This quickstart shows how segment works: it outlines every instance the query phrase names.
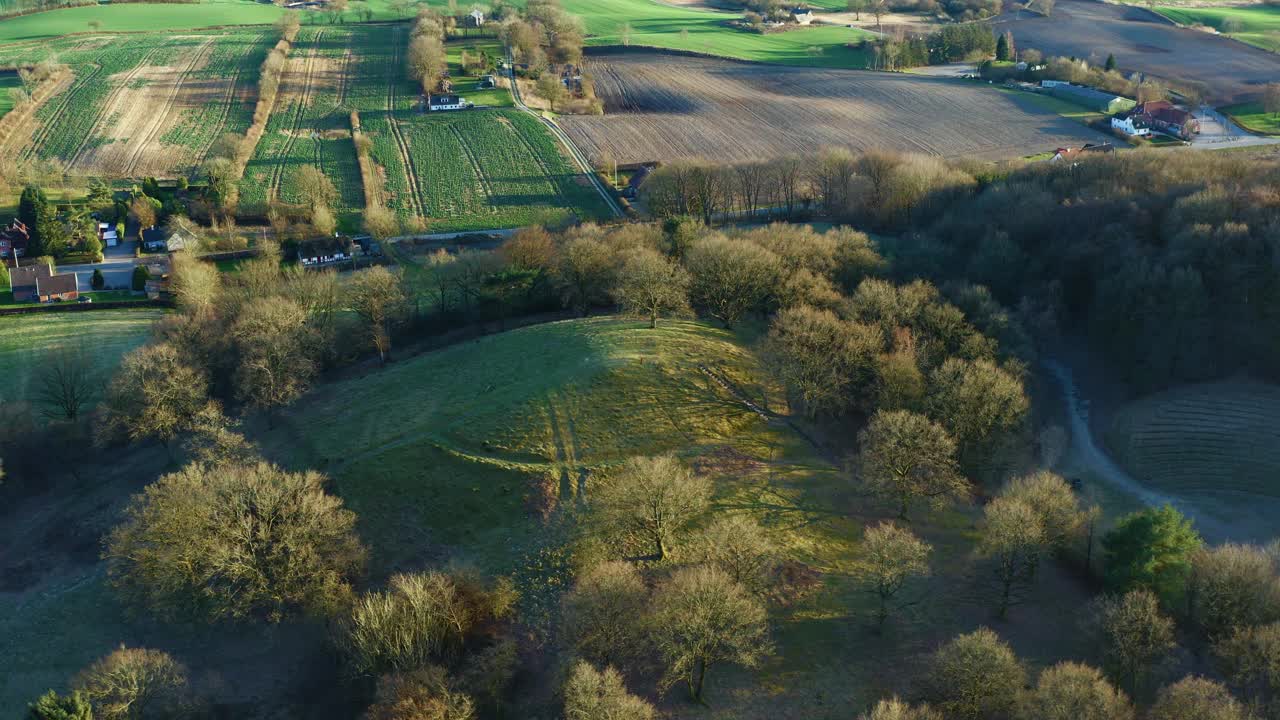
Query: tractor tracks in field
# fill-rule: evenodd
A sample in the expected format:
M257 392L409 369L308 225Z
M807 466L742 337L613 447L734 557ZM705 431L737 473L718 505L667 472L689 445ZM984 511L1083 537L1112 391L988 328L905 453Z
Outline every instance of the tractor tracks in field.
M244 60L252 53L257 41L253 43L247 43L245 50L237 60L237 65L230 77L222 98L220 117L217 123L217 131L212 136L207 144L196 153L195 164L199 165L207 159L209 151L226 130L236 98L236 93L243 68L241 66ZM264 33L257 36L259 40L263 38Z
M145 149L153 142L173 111L174 102L197 65L207 58L213 47L214 38L209 38L192 54L190 60L172 85L161 109L154 114L141 142L130 142L131 148L123 169L123 175L130 177L135 176Z
M29 142L20 154L21 159L26 160L38 154L38 148L46 141L56 125L66 112L75 93L97 77L102 71L102 65L95 65L93 71L81 77L76 78L69 87L58 95L59 102L49 117L39 123Z
M298 135L301 131L303 123L313 89L314 74L319 45L324 35L324 30L319 30L311 41L312 46L308 51L303 72L302 89L298 99L290 129L286 134L286 139L280 151L276 156L276 161L273 166L271 179L267 191L268 198L279 199L279 190L283 180L285 165L291 154Z
M123 91L134 81L144 68L150 67L150 59L165 45L157 45L146 52L143 56L113 88L104 101L99 104L99 115L90 129L81 140L76 150L66 165L69 168L75 167L82 159L83 154L87 151L91 140L99 136L102 125L110 120L108 113L115 105Z
M486 201L491 204L494 194L487 176L483 171L478 159L464 137L454 124L450 124L449 129L456 139L463 152L466 156Z
M396 86L398 81L394 73L400 67L402 60L400 43L402 34L397 30L393 35L392 44L393 51L391 66L388 72L387 119L391 134L398 147L405 170L410 196L410 209L417 217L426 218L425 203L418 181L418 176L408 143L403 134L396 116Z

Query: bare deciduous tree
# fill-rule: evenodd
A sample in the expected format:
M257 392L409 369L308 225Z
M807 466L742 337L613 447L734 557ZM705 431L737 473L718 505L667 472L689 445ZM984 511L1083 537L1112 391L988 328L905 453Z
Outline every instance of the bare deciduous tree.
M180 716L192 710L186 668L165 652L157 650L122 647L93 663L73 679L72 686L84 694L93 707L95 717L107 720L132 720L139 718Z
M658 560L664 559L678 536L692 520L705 511L711 496L711 483L708 478L694 474L673 455L629 459L617 475L594 491L589 500L596 519L602 529L623 534L628 539L647 547Z
M865 530L861 557L856 570L860 583L877 598L876 626L882 629L897 598L909 580L913 578L926 576L929 572L928 558L933 548L905 528L900 528L890 522L883 522Z
M899 511L899 519L906 520L912 505L925 501L935 507L952 500L961 500L968 496L969 484L959 473L955 458L956 445L942 426L921 415L903 410L877 411L859 437L858 475L862 484L877 496L893 502Z
M1142 687L1142 682L1156 663L1175 647L1173 621L1162 614L1158 598L1149 590L1133 590L1121 596L1105 596L1094 603L1086 623L1097 636L1103 652L1104 664L1112 678L1136 695Z
M1134 720L1134 710L1127 696L1110 684L1096 668L1073 662L1061 662L1043 671L1040 675L1035 689L1023 710L1023 716L1028 720Z
M689 276L685 270L657 251L641 249L630 254L619 271L613 290L613 295L626 314L647 318L650 328L656 328L659 317L691 315L688 298Z
M768 637L767 617L764 606L720 569L708 567L681 568L657 591L654 603L652 634L667 665L666 683L686 682L694 700L701 702L707 671L716 664L731 663L752 668L772 650Z
M38 372L39 386L36 392L38 398L46 407L46 415L72 421L76 420L96 395L99 383L92 361L83 347L63 345L49 352L40 363Z
M1013 709L1026 682L1026 671L1010 647L988 628L983 627L971 633L958 636L934 653L927 677L927 693L948 718L959 720L981 720L994 717L1004 717Z
M996 612L998 617L1004 618L1013 605L1020 603L1034 580L1037 567L1047 545L1045 531L1040 518L1032 507L1021 499L999 496L984 508L983 534L979 544L979 552L993 562L994 577L999 593Z
M588 663L580 661L573 666L563 691L565 702L565 720L652 720L656 714L652 705L627 691L621 675L612 667L607 667L601 672Z
M566 635L574 649L579 655L595 662L618 664L625 667L640 654L645 641L642 624L648 601L648 591L638 571L629 563L622 561L611 561L600 564L584 573L565 596L563 602Z
M386 364L391 348L391 331L393 323L399 319L403 312L406 299L399 275L381 266L376 266L356 273L350 284L350 296L352 308L365 324L370 340L379 353L381 362Z

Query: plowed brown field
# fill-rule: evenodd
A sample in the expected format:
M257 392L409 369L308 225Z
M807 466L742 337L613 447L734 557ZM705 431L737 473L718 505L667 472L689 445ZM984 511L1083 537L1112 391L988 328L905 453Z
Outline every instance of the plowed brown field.
M1016 94L1002 93L974 84L907 74L785 67L648 53L595 56L585 63L607 108L604 116L566 116L559 121L578 146L596 162L606 157L625 163L693 157L734 161L811 152L817 148L842 146L858 150L881 148L952 157L971 157L994 160L1014 158L1108 139L1083 125L1038 108Z

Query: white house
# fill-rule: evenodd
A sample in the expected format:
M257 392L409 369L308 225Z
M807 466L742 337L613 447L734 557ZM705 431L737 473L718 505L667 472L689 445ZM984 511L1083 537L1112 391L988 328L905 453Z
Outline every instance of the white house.
M1113 116L1110 122L1113 129L1118 130L1130 136L1146 136L1151 134L1151 129L1144 123L1138 120L1135 113Z
M479 8L475 8L468 14L469 21L473 27L482 27L485 22L485 16L483 11Z
M801 25L810 25L814 19L814 13L809 8L794 8L792 11L792 19L797 23Z
M450 111L463 110L473 106L470 102L454 94L430 94L428 100L428 111Z

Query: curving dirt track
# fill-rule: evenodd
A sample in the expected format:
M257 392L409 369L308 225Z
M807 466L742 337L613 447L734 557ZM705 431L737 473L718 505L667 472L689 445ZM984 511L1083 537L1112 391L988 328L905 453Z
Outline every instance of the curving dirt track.
M623 163L694 157L739 161L810 152L818 148L842 146L857 150L883 148L948 157L970 157L993 160L1009 159L1109 139L1083 125L1042 110L1016 94L1002 93L976 84L907 74L786 67L648 53L593 56L585 63L607 108L604 116L564 116L558 122L594 163L607 156Z
M1189 80L1204 83L1208 90L1207 99L1216 104L1235 102L1261 93L1263 85L1280 79L1280 56L1221 36L1177 27L1164 18L1144 8L1103 3L1092 0L1057 0L1051 19L1031 13L1006 14L994 20L997 30L1012 30L1019 48L1035 48L1049 55L1072 56L1091 59L1100 65L1111 52L1124 72L1136 71L1172 80Z

